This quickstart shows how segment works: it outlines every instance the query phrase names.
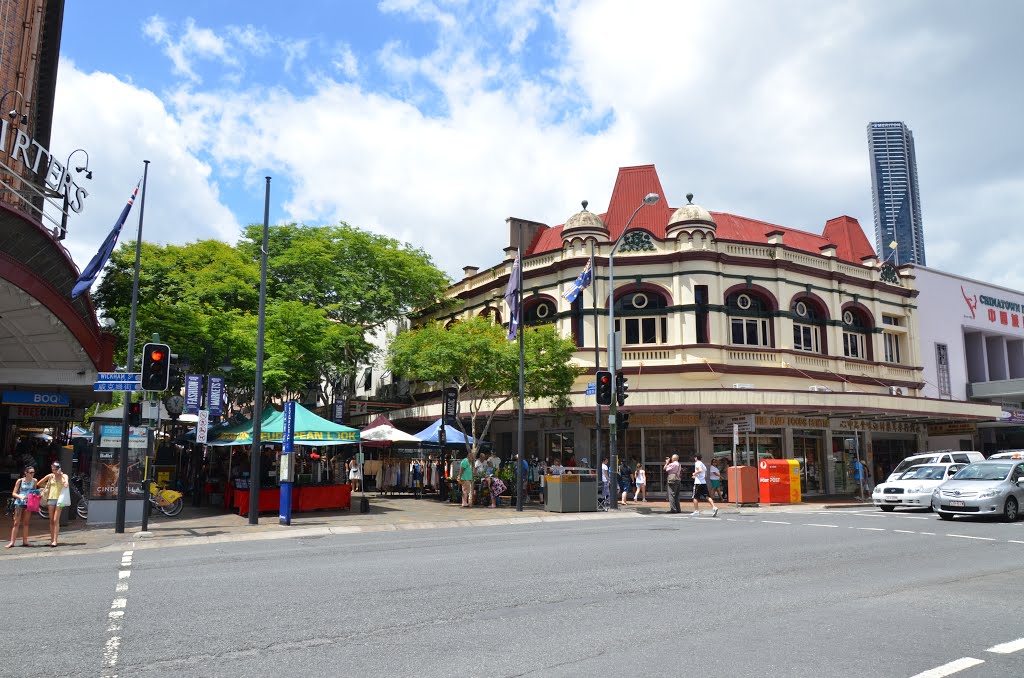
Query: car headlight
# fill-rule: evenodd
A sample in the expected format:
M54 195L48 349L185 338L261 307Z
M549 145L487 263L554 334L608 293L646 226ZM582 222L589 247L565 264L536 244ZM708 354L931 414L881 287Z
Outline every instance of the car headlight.
M982 491L979 495L979 499L985 499L995 497L1002 493L999 488L992 488Z
M873 491L873 494L882 494L883 492L882 488L880 486L876 486Z
M932 491L932 496L936 498L940 496L940 489L941 488L937 487Z

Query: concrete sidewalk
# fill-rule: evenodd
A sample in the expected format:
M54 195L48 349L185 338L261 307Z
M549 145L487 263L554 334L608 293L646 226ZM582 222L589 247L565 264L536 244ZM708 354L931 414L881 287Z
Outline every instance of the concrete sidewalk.
M45 521L34 518L32 527L34 548L0 549L0 559L59 556L253 540L292 538L342 534L551 522L640 518L669 512L666 500L635 504L631 502L614 511L573 514L548 513L537 503L527 504L521 512L509 507L495 508L476 507L469 509L427 498L417 499L406 496L378 497L370 495L370 513L362 514L345 511L321 511L294 515L290 526L279 525L276 514L261 514L258 525L249 525L247 517L209 508L195 509L187 506L178 517L168 518L158 514L151 517L148 534L142 535L139 526L129 527L124 534L115 534L113 527L84 527L81 520L72 521L69 527L62 529L59 548L47 548ZM872 505L847 498L824 498L827 500L794 504L749 506L718 502L721 516L783 510L819 510L827 508L864 508ZM702 515L710 514L705 501L701 506ZM683 502L684 513L688 513L691 503Z

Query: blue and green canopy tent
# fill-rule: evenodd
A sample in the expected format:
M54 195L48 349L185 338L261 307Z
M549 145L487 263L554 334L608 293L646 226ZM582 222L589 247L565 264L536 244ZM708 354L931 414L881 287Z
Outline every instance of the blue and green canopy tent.
M311 446L322 446L354 444L360 441L359 430L329 421L318 416L301 405L296 403L294 428L295 434L294 441L296 445ZM279 443L283 441L284 414L268 406L261 419L261 441L265 443ZM251 420L244 427L237 430L221 430L209 436L209 445L217 446L240 445L251 445L253 428Z

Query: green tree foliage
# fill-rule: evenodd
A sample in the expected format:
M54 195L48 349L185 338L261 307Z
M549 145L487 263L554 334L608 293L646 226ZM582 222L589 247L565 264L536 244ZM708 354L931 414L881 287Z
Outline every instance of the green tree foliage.
M518 342L508 342L504 328L480 316L446 327L437 322L396 336L391 343L388 358L389 368L397 375L416 381L436 382L440 386L453 383L459 388L464 410L468 405L470 426L467 432L460 419L458 427L477 441L469 450L477 452L481 441L487 436L496 411L518 395L519 375ZM557 409L568 405L568 394L580 370L571 360L576 349L572 341L559 336L553 325L525 329L524 338L525 374L524 394L527 401L550 398Z
M310 227L291 225L271 227L264 363L264 389L267 396L296 397L325 381L330 389L372 356L373 347L365 339L365 332L399 316L411 308L433 303L442 297L448 281L422 250L346 225ZM154 332L181 357L188 357L193 372L218 372L218 366L229 358L235 369L225 374L229 396L245 403L252 399L255 368L262 226L249 226L236 247L213 239L181 245L142 245L135 354ZM116 321L119 362L124 363L128 338L135 242L124 243L115 251L92 297L104 315ZM326 389L317 395L327 399Z

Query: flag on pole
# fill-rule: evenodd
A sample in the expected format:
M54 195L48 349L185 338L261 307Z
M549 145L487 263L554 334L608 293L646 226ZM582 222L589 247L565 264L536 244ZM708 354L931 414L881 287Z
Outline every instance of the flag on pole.
M101 245L97 253L83 270L73 288L70 298L75 299L85 292L89 290L111 255L116 244L122 227L130 212L142 180L139 181L111 231Z
M569 303L573 303L579 294L591 284L593 277L591 261L588 262L577 278L571 285L562 295Z
M510 276L505 293L504 298L510 310L508 337L509 342L513 340L517 337L520 319L519 296L520 270L520 259L518 253L513 264Z

